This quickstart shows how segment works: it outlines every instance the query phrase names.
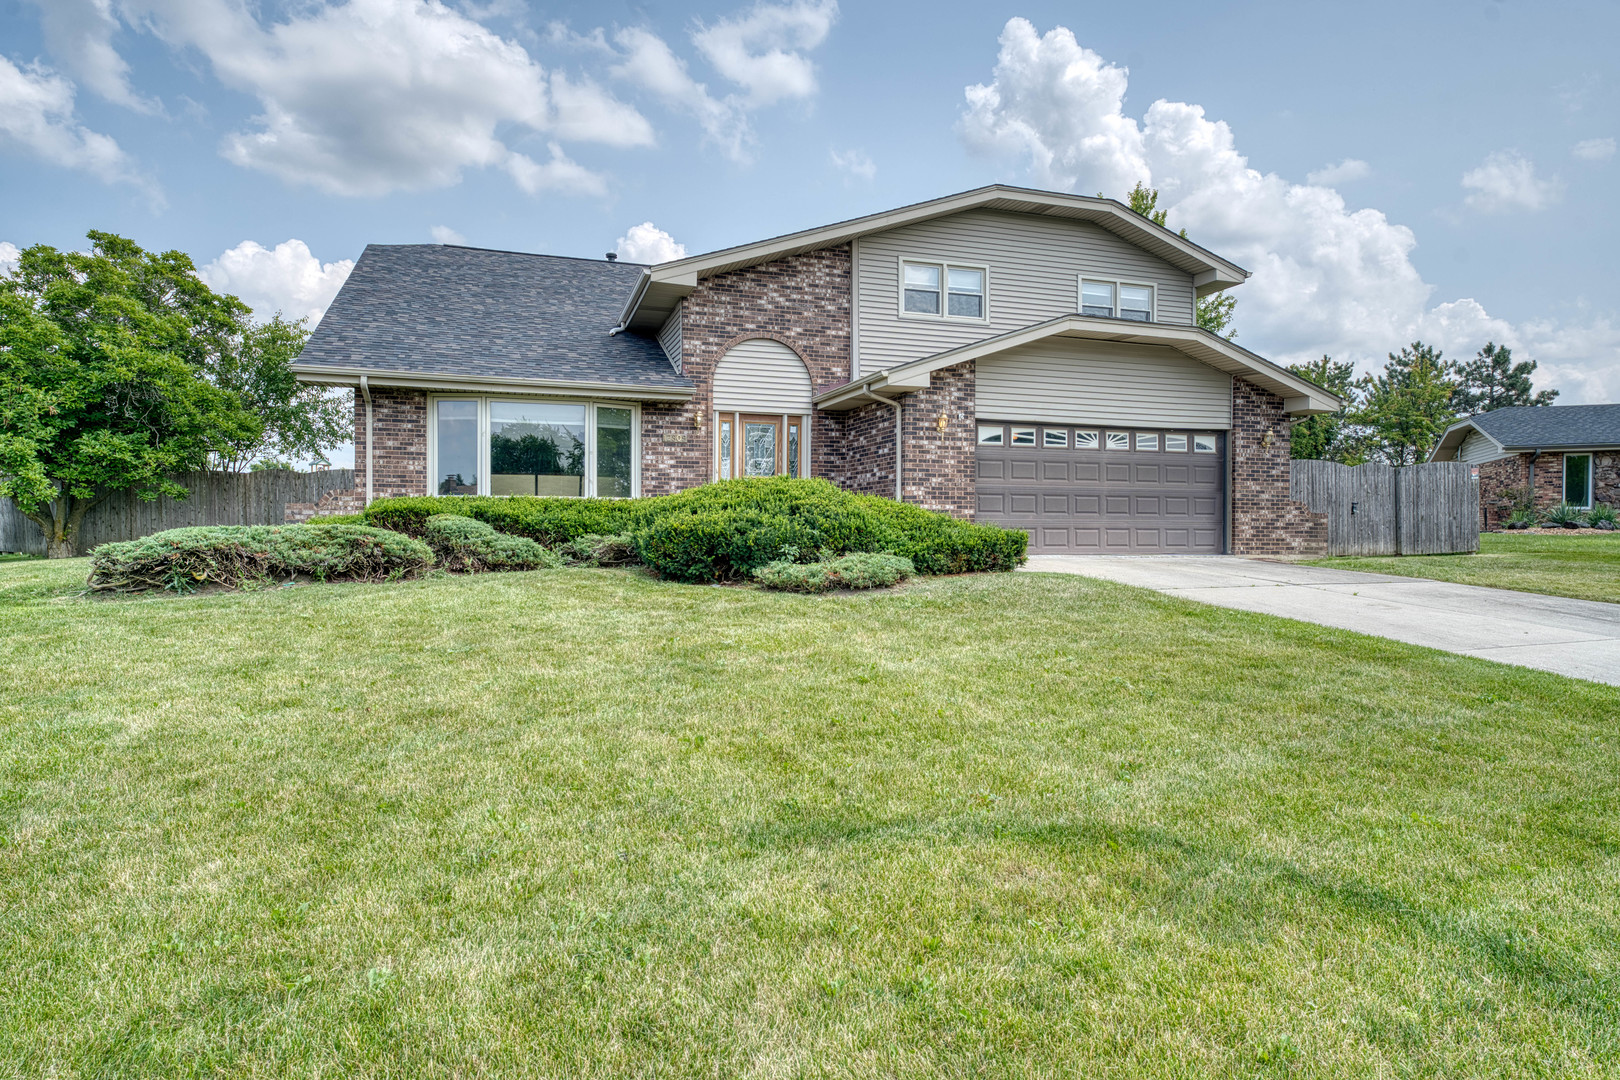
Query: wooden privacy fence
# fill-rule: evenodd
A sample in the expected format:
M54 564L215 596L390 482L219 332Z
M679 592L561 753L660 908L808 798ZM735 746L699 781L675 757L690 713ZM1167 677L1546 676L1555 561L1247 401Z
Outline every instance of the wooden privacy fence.
M1327 518L1328 555L1405 555L1474 552L1479 547L1479 493L1469 465L1459 462L1428 463L1402 468L1373 463L1352 467L1329 461L1295 460L1291 464L1291 498Z
M184 501L164 497L148 502L127 491L113 493L89 511L79 533L78 550L81 555L99 544L134 539L172 528L207 525L283 524L287 503L316 503L324 493L352 489L356 483L353 469L310 471L270 470L240 474L222 473L196 473L176 478L191 493ZM0 551L45 555L45 537L40 528L22 514L9 499L0 498Z

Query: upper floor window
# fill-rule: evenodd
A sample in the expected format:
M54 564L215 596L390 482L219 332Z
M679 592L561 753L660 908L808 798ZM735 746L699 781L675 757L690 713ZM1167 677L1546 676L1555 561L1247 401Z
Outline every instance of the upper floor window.
M1154 320L1154 288L1150 285L1092 279L1082 279L1080 287L1080 313L1087 316L1116 318L1146 322Z
M902 288L901 309L903 314L983 321L987 318L987 270L983 267L958 266L953 264L903 261L901 265Z

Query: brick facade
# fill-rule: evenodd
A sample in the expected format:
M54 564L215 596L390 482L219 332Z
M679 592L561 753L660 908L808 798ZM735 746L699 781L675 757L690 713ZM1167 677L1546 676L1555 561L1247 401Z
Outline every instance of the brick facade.
M1315 514L1289 497L1291 464L1289 423L1280 397L1239 378L1233 378L1232 425L1227 442L1230 472L1231 553L1236 555L1287 556L1318 554L1326 552L1327 529L1326 514Z
M903 501L971 520L975 511L976 385L976 365L971 361L932 372L930 388L905 395L901 400L903 408Z
M1526 451L1479 465L1480 502L1484 528L1492 531L1500 529L1516 507L1522 502L1531 482L1532 455ZM1563 452L1552 451L1534 458L1534 508L1540 512L1563 502ZM1620 507L1620 453L1593 451L1593 502Z
M851 273L850 248L845 246L796 255L701 280L682 305L682 370L699 388L693 398L681 405L644 407L642 427L642 491L651 496L709 482L715 459L712 384L715 367L731 347L750 338L772 338L792 348L805 363L815 392L850 379ZM811 431L812 453L818 453L824 425L818 421Z
M373 423L372 443L376 458L373 468L373 497L428 494L427 457L427 396L425 391L372 387ZM363 495L366 464L366 408L364 396L356 392L354 413L355 437L355 466L358 488Z
M894 410L888 405L875 402L847 412L820 412L816 414L812 446L812 475L827 479L842 488L855 492L893 498L895 493Z

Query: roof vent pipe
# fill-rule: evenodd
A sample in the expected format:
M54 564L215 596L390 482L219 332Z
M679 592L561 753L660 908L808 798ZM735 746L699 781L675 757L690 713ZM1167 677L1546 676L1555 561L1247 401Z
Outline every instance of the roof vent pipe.
M614 262L617 260L618 256L616 252L607 252L605 256L606 260L610 262Z

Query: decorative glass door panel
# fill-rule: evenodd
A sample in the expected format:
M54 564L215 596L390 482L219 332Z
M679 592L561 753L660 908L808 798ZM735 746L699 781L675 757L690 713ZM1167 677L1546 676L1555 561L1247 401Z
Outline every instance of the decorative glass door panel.
M743 422L743 476L775 476L778 471L778 457L780 424L776 421L749 420Z

